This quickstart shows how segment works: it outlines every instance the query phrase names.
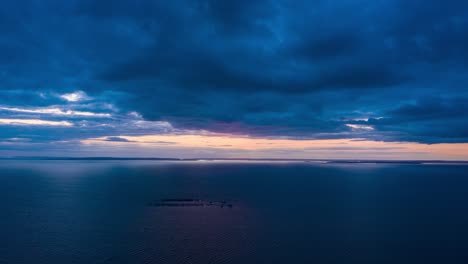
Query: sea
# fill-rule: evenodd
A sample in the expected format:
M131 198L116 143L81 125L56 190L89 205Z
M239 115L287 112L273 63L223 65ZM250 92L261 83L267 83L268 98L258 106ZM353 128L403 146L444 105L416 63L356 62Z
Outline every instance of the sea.
M412 263L468 263L468 165L463 163L423 162L346 162L222 160L0 160L0 263L16 264L25 263L43 264L94 263L166 263L183 264L236 263L243 264L256 263L320 263Z

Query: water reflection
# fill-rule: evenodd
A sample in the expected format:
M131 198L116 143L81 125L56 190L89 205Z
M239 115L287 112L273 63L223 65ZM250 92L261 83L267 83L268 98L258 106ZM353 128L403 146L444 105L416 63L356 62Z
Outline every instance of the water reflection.
M468 212L464 209L468 201L466 190L468 186L467 166L453 165L349 164L322 164L298 162L272 163L258 162L91 161L2 162L0 164L0 234L7 243L0 244L0 263L245 263L422 263L440 263L447 259L451 263L462 263L468 247ZM147 206L152 202L166 198L189 198L207 201L228 201L234 205L231 209L214 206L162 207Z

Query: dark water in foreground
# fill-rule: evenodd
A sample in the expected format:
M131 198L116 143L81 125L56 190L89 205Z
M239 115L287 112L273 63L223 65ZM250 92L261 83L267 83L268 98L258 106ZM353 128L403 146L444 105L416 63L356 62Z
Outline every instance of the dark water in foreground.
M456 165L336 164L239 162L103 161L0 161L0 263L201 263L464 263L468 263L468 166ZM188 199L208 201L226 201L234 207L206 206L149 206L163 199Z

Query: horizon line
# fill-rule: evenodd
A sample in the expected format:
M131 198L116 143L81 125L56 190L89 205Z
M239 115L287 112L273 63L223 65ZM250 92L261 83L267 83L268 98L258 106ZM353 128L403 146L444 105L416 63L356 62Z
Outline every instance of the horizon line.
M338 163L416 163L464 163L468 164L468 160L457 160L411 159L402 160L392 159L338 159L296 158L219 158L184 158L162 157L118 157L98 156L94 157L90 156L78 157L67 157L45 156L14 156L10 157L0 157L0 160L138 160L171 161L270 161L274 162L289 161L317 162Z

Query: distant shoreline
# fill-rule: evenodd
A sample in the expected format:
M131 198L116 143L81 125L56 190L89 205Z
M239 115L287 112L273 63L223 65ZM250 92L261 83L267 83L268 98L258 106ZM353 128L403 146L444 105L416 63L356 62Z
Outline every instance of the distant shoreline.
M76 161L129 161L133 160L138 161L138 160L145 161L256 161L279 162L300 162L323 163L341 163L345 164L366 163L389 164L468 164L468 161L456 160L357 160L335 159L279 159L257 158L254 159L250 158L168 158L146 157L26 157L19 157L0 157L0 160L29 160L33 161L38 160Z

